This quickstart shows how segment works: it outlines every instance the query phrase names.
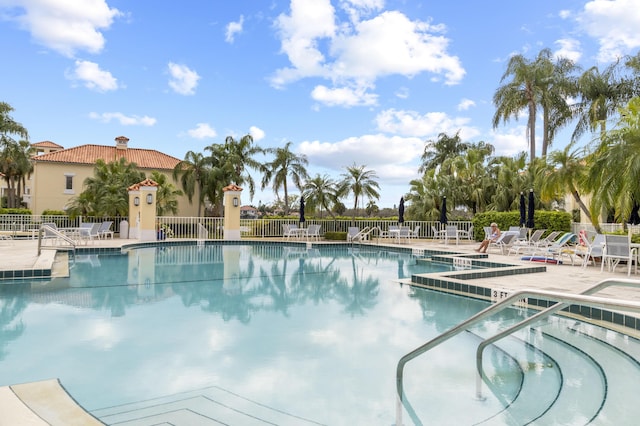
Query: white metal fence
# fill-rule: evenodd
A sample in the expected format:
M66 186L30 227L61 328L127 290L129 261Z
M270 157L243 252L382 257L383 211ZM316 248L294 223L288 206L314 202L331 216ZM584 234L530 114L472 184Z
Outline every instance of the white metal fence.
M126 218L118 217L78 217L72 220L66 215L10 215L0 215L0 233L10 235L14 238L32 238L43 223L52 222L61 228L77 227L84 222L101 222L107 220L113 221L112 229L116 234L120 234L120 226ZM157 218L157 225L165 230L168 238L219 239L223 239L224 217L175 217L163 216ZM256 238L274 238L283 236L283 224L300 225L296 219L275 219L241 219L240 226L242 236ZM320 235L330 232L347 232L349 227L356 226L362 229L366 227L387 231L390 226L398 225L397 221L392 220L348 219L335 220L331 219L312 219L305 222L304 227L314 224L321 225ZM405 221L403 225L413 230L419 227L418 238L430 239L434 237L434 229L439 230L443 227L438 221ZM606 233L619 232L625 229L625 224L605 223L600 225L602 231ZM576 233L583 229L591 231L595 230L591 224L577 223L572 223L572 232ZM472 226L472 221L452 221L448 224L455 225L461 230L468 231ZM640 225L626 225L632 233L640 233ZM482 230L474 230L480 239L483 235Z

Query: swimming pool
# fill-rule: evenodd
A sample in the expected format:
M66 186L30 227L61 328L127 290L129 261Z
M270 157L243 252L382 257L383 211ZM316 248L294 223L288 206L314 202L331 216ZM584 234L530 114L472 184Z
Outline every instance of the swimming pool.
M84 407L109 424L123 424L136 418L137 424L153 424L170 416L196 416L202 422L215 420L231 424L325 424L329 425L394 424L396 415L395 370L399 357L486 307L488 302L400 285L398 280L432 269L450 271L450 264L419 264L411 253L369 248L356 250L346 246L308 249L305 245L260 244L183 246L172 245L132 249L121 255L79 255L69 278L0 285L1 328L0 341L0 386L58 377L72 396ZM559 388L574 390L561 407L574 419L591 418L591 406L611 404L612 391L618 404L624 402L624 391L614 391L611 380L632 388L638 381L637 357L625 355L627 371L602 375L603 361L592 355L570 369L565 362L583 351L578 343L563 346L554 340L569 324L575 334L594 335L608 347L628 345L627 354L637 349L636 340L592 326L556 317L492 349L485 358L490 391L481 402L475 396L475 351L479 337L525 316L527 311L512 309L450 341L407 366L405 388L420 420L426 424L520 424L517 420L532 417L532 408L550 412L554 400L534 401L530 394L560 395ZM605 351L595 342L589 349L594 352ZM583 394L594 395L582 404ZM625 384L622 375L636 382ZM639 414L634 406L624 411Z

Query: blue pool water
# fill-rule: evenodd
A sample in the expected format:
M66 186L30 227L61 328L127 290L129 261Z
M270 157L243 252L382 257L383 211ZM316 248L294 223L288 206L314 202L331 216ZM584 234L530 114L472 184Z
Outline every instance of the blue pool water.
M72 396L87 409L109 424L118 423L118 415L147 405L189 404L204 417L232 424L259 424L273 414L275 424L392 425L396 418L395 367L401 356L486 307L487 302L399 285L398 281L417 273L450 270L450 265L417 263L414 255L370 248L333 247L308 250L300 246L264 244L150 247L133 249L121 255L79 255L68 277L44 281L3 283L0 288L0 386L58 377ZM607 388L600 382L591 389L590 379L602 381L597 369L585 361L584 371L574 372L584 383L578 384L566 367L560 372L562 354L547 343L548 351L528 349L542 332L524 331L518 347L490 348L485 359L489 380L482 401L475 396L475 348L482 335L524 316L525 312L515 308L450 341L406 366L405 390L421 423L431 424L519 424L531 415L522 400L523 388L550 395L562 388L582 388L586 394ZM591 411L584 415L579 401L572 402L568 417L572 419L592 418ZM567 320L555 318L544 326L551 333ZM225 421L227 412L244 420ZM598 396L588 405L601 404L604 397ZM416 421L405 414L404 424ZM614 338L606 330L604 340Z

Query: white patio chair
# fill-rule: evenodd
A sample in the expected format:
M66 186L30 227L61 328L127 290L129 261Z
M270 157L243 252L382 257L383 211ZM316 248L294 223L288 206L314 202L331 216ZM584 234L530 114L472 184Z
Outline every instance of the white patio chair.
M395 225L390 225L387 231L382 231L380 234L380 238L397 238L399 231L400 227Z
M433 233L433 237L435 240L439 240L444 239L444 238L446 231L444 230L438 230L435 226L431 225L431 229Z
M360 230L359 227L348 227L347 238L347 242L352 242L360 239L361 238L360 234Z
M312 240L315 238L316 241L319 241L320 237L320 233L321 225L315 224L311 225L308 226L306 235L308 240Z
M410 232L410 238L417 239L418 239L420 235L420 231L421 227L422 226L418 225Z
M296 225L287 224L283 224L283 239L285 239L289 240L292 236L295 237L297 236L297 229L298 229Z
M459 243L458 229L456 225L447 225L445 228L444 236L445 242L445 244L448 244L450 239L455 239L456 245L460 244Z
M615 267L622 261L626 261L628 271L628 275L630 275L632 265L636 259L636 248L631 248L630 241L630 237L627 235L604 235L605 243L602 258L601 271L603 271L606 263L609 271L615 271ZM636 261L635 272L637 272L637 263Z

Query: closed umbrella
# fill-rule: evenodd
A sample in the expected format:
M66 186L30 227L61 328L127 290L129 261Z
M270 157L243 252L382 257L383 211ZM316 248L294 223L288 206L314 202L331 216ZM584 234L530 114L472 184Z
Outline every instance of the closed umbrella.
M535 209L535 205L534 194L533 189L530 189L528 203L528 215L526 223L526 227L532 229L535 227L534 216Z
M520 211L520 227L524 227L526 223L526 210L525 197L523 192L521 192L520 195L520 207L519 205Z
M442 204L440 214L440 222L442 225L446 225L448 221L447 218L446 195L445 197L444 195L442 202Z
M404 222L404 210L405 208L404 203L404 199L405 198L401 197L398 210L398 222L401 224L405 223Z
M302 196L300 199L299 219L299 221L302 228L302 225L305 221L305 206L304 199Z
M639 210L640 206L636 203L634 201L634 203L628 222L629 224L634 225L640 224L640 217Z

